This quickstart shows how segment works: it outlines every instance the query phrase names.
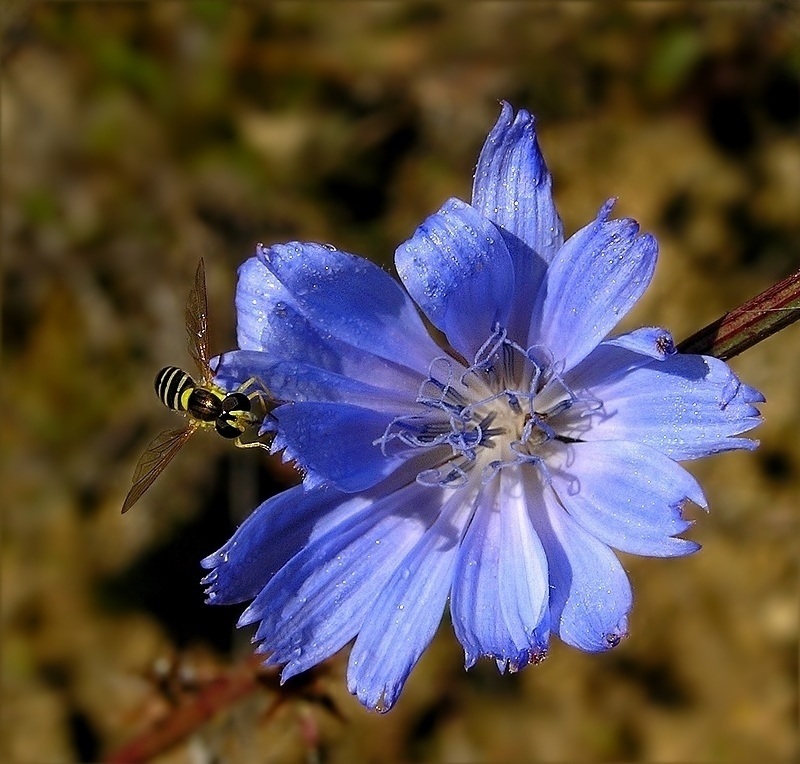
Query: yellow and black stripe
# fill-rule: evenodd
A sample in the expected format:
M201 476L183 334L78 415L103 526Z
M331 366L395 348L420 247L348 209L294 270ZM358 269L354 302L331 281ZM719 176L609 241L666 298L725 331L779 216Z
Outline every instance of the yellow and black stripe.
M238 438L257 421L257 417L251 413L252 405L250 398L241 392L228 393L210 382L196 383L190 375L178 367L169 366L162 369L155 377L155 392L165 406L174 411L185 412L198 425L209 428L212 424L219 434L228 439Z
M156 395L168 409L185 414L187 421L182 429L164 431L151 442L137 464L131 486L121 510L127 512L152 484L196 430L213 430L239 447L268 447L260 433L260 426L273 407L266 390L254 379L250 379L231 393L217 385L209 363L208 341L207 306L204 265L201 258L197 268L194 284L187 301L185 315L189 354L195 362L200 374L198 382L179 367L169 366L159 370L154 382Z
M188 407L188 399L191 391L197 386L190 375L178 367L168 366L159 371L155 379L155 390L158 397L166 407L174 411L186 411Z

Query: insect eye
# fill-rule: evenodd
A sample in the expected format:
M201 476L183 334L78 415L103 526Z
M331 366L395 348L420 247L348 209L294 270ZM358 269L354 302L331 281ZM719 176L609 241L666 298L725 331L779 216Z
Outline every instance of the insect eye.
M218 419L215 423L215 427L218 434L227 439L234 439L242 435L242 430L238 429L232 425L221 419Z
M251 411L251 403L248 397L242 393L231 393L222 401L222 409L227 412L232 411Z

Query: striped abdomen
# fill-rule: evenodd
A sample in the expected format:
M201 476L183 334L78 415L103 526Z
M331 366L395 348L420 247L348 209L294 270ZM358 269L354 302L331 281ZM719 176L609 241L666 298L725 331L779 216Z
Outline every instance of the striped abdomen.
M194 380L180 368L169 366L158 372L155 379L155 392L164 405L175 411L185 411L187 407L185 393L196 387Z

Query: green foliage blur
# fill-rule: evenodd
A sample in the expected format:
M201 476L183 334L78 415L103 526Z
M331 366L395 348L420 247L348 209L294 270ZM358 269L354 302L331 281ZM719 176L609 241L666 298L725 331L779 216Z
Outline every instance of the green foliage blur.
M253 506L297 479L281 461L197 435L129 515L118 514L137 460L151 437L177 422L152 394L152 376L167 363L188 366L182 310L200 256L207 265L213 353L234 347L234 273L258 241L319 240L369 257L389 269L395 247L451 195L468 199L476 155L504 100L538 114L541 143L554 177L556 197L569 234L589 220L606 197L619 196L617 214L632 216L660 239L661 259L654 285L624 325L666 325L679 340L798 267L800 252L800 12L791 2L574 2L282 2L242 4L205 1L189 3L15 3L3 10L0 81L3 283L2 533L0 759L17 764L97 761L158 724L249 653L248 634L234 632L238 609L204 606L198 560L219 546ZM685 561L624 558L637 594L628 641L610 654L592 657L555 644L545 664L502 678L488 661L465 673L462 654L446 620L390 715L369 714L346 693L342 655L315 673L315 691L282 698L274 683L223 710L153 762L279 762L790 761L797 760L797 523L800 441L798 330L795 326L734 360L736 372L768 396L759 452L722 455L690 467L705 487L712 509L690 533L705 549Z

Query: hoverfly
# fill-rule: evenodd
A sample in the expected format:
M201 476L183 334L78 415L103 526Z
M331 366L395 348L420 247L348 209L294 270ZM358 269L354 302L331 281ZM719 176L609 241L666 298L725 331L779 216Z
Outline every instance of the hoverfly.
M123 504L122 513L127 512L149 488L186 442L198 429L214 430L240 447L269 447L258 440L242 441L244 435L258 437L259 424L271 408L264 388L251 379L232 392L228 392L215 384L209 363L208 348L207 298L204 265L202 258L197 267L194 285L189 294L185 311L185 319L188 336L188 350L200 373L199 381L195 381L190 375L178 367L168 366L157 373L154 384L157 396L169 409L183 413L188 419L186 426L180 429L162 431L149 445L137 464L130 489Z

